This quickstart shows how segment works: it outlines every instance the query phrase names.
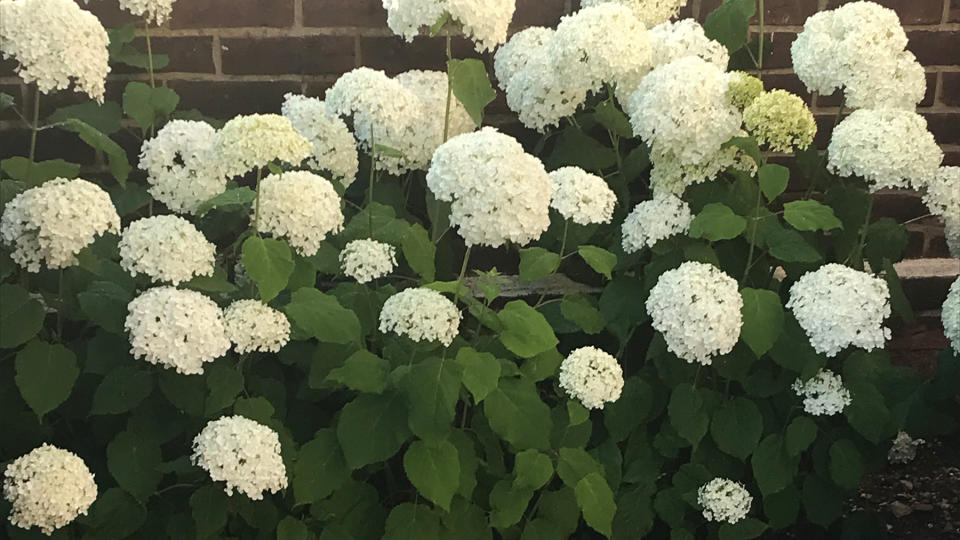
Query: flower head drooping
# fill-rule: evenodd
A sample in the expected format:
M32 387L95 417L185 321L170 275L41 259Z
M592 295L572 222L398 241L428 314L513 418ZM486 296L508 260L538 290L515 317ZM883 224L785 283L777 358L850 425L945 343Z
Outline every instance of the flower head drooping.
M56 178L16 195L3 209L3 214L0 220L0 235L4 243L13 247L10 257L21 267L31 272L39 272L43 262L50 269L63 268L77 264L77 254L97 237L108 232L119 233L120 219L108 194L95 184L82 179Z
M409 42L418 35L420 28L435 24L445 12L462 25L464 34L475 42L476 51L492 50L506 40L507 30L514 14L516 0L383 0L383 5L387 12L387 23L394 33L402 36Z
M224 171L228 177L243 175L256 168L261 168L275 161L279 161L297 165L313 153L313 145L297 132L287 118L274 114L252 114L233 118L222 127L214 141L213 153L220 161Z
M923 200L931 213L946 220L952 218L960 221L960 166L941 166L933 177L926 183Z
M446 346L450 345L458 334L461 314L456 305L437 291L424 288L410 288L402 291L388 298L384 304L379 317L379 330L384 333L391 332L406 336L414 341L437 341Z
M43 533L49 536L57 529L65 526L81 515L86 515L89 507L96 499L98 490L92 474L82 459L71 452L48 444L44 444L8 463L3 474L3 496L12 506L9 518L11 524L26 530L36 526Z
M289 120L298 133L309 141L313 147L312 156L307 159L307 165L312 169L329 171L331 175L345 187L353 182L358 172L359 162L355 139L342 119L328 111L324 102L318 99L287 93L282 108L282 114Z
M589 346L579 348L571 352L562 362L559 375L559 384L571 397L580 401L583 406L589 409L602 409L607 402L614 402L620 397L624 382L621 366L613 356L596 347Z
M110 70L108 63L108 35L97 17L81 8L72 0L2 0L0 6L0 50L4 59L14 58L18 63L16 72L27 84L36 83L39 91L45 94L68 88L73 81L76 89L103 104L106 77Z
M648 28L665 22L676 15L680 8L687 4L687 0L581 0L581 5L584 7L599 5L605 3L617 3L628 7L633 11L635 16Z
M276 175L271 175L262 180L260 186L260 198L259 219L255 209L251 215L252 220L260 219L258 226L261 231L285 238L302 256L310 256L316 253L328 234L339 232L343 228L344 218L342 213L340 199L333 186L327 179L307 171L294 171Z
M291 328L289 321L283 313L272 308L257 300L246 299L234 301L224 311L224 324L227 336L233 343L237 353L242 354L254 351L277 353L288 342Z
M751 507L753 499L749 492L742 484L723 478L716 478L700 487L697 492L698 504L703 508L703 517L709 521L724 522L734 524L746 517Z
M663 334L669 351L688 362L709 365L712 361L712 357L730 352L739 339L742 322L741 310L743 302L735 280L711 264L687 261L677 268L663 273L651 290L646 303L647 312L651 315L653 327Z
M731 103L742 111L764 92L764 86L762 81L758 78L741 71L734 71L729 73L729 83L727 96Z
M639 203L626 218L622 225L622 247L626 253L635 253L646 247L652 247L659 241L672 236L687 233L692 220L691 211L686 202L672 194L659 192L655 192L653 199Z
M914 439L906 432L900 431L894 440L891 447L888 452L888 461L892 464L906 464L911 462L915 459L918 447L926 443L924 439Z
M207 423L201 432L194 438L191 462L207 471L213 481L225 481L225 492L231 496L235 490L254 500L261 500L265 491L275 493L287 487L286 469L281 456L281 445L276 431L253 420L240 416L226 416Z
M172 120L163 126L152 139L143 142L138 167L147 172L148 192L157 200L163 203L173 212L193 214L203 202L223 192L226 187L227 179L220 167L220 161L212 152L216 130L203 121Z
M204 364L224 355L229 349L231 344L226 334L221 309L211 299L196 291L177 289L167 286L148 289L129 303L125 327L129 333L132 355L136 358L142 357L150 363L173 369L182 374L202 374Z
M829 370L821 369L816 375L805 382L798 378L792 386L794 392L803 399L804 410L809 414L817 416L829 416L841 413L852 401L850 391L843 386L842 378Z
M841 177L856 175L866 180L872 192L886 188L909 188L922 189L930 179L936 175L943 157L943 152L928 129L926 120L916 112L887 109L858 109L840 122L833 131L828 148L828 168Z
M577 167L563 167L548 174L552 185L552 198L550 206L559 212L563 217L581 225L586 225L596 223L608 223L612 218L616 196L603 178L589 173Z
M758 143L767 145L770 150L787 153L808 148L817 132L817 126L813 114L801 98L784 90L776 89L769 92L764 92L742 111L745 128L756 138Z
M811 344L817 352L832 357L848 346L856 346L868 351L883 347L885 340L890 338L890 330L882 325L891 312L889 291L885 281L868 273L855 270L840 264L832 263L802 275L791 287L789 300L786 304L808 336Z
M946 298L942 306L941 318L944 329L945 335L948 339L955 353L960 355L960 278L956 278L951 285Z
M718 42L707 37L702 26L695 19L685 19L674 22L665 22L651 28L650 35L652 46L652 60L655 65L667 64L685 56L696 56L714 65L721 70L726 70L729 60L729 53L725 46Z
M405 164L397 168L403 171L411 169L426 169L434 152L444 141L444 129L447 122L447 139L465 133L474 131L476 126L466 109L456 96L451 96L449 118L446 120L446 104L448 89L448 76L445 72L413 70L398 74L396 80L416 96L420 104L420 117L394 146L403 153ZM386 161L392 158L380 157ZM391 140L384 143L389 145Z
M148 21L158 26L163 24L169 18L173 8L173 3L177 0L119 0L120 7L125 10L138 17L142 17Z
M488 126L477 132L462 135L452 138L437 149L426 177L427 186L439 200L452 202L450 220L468 246L479 244L498 247L508 240L522 246L539 237L549 227L549 207L551 195L550 179L539 159L525 152L518 141Z
M216 246L207 240L202 233L187 220L174 215L165 215L143 218L133 222L124 230L119 243L120 265L133 276L141 273L147 275L155 282L170 282L175 286L196 276L209 276L213 274L216 251Z
M354 279L360 283L366 283L387 275L396 267L396 251L394 247L385 243L370 239L358 239L348 243L340 253L339 258L342 270L345 275Z

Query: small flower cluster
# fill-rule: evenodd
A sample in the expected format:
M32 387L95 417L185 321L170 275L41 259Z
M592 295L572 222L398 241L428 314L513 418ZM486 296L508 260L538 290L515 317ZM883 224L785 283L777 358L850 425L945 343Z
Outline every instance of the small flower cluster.
M223 321L226 335L233 344L237 353L242 354L255 351L276 353L288 342L291 328L289 321L284 314L268 306L257 300L246 299L234 301L223 311Z
M370 239L358 239L348 243L340 253L339 258L342 270L345 275L354 279L359 283L366 283L387 275L396 268L396 251L394 247L385 243Z
M710 521L723 522L734 524L745 518L751 507L753 498L743 484L723 478L716 478L700 487L697 492L697 502L702 508L704 518Z
M318 99L287 93L282 106L282 113L291 123L298 133L309 141L313 147L312 156L308 158L306 164L313 169L329 171L335 180L339 181L345 187L353 183L359 168L359 161L355 139L343 120L328 111L324 102Z
M283 116L274 114L254 114L237 116L226 123L219 131L214 141L213 152L219 160L227 177L239 176L277 161L298 165L313 153L313 145L296 131L289 120Z
M165 204L171 211L193 214L203 202L223 192L226 186L227 178L220 168L220 158L213 154L213 143L216 137L216 130L203 121L172 120L163 126L152 139L146 140L141 147L139 168L147 172L148 191L153 198Z
M692 221L691 210L685 201L669 193L656 193L653 199L637 204L622 224L622 247L626 253L633 253L641 250L645 247L652 247L659 241L678 234L683 234L687 232Z
M755 137L759 144L768 146L771 151L789 153L798 150L806 150L813 141L817 131L817 125L812 113L801 98L784 90L777 89L769 92L764 92L754 99L743 111L743 121L748 132Z
M888 461L892 464L906 464L911 462L915 459L918 447L926 443L924 439L914 439L906 432L900 431L894 440L891 447L888 452Z
M307 171L294 171L276 175L270 175L260 182L259 209L255 207L251 218L260 230L286 239L301 255L310 256L316 253L328 234L337 233L343 228L344 218L339 197L330 181L320 176Z
M614 402L620 397L624 383L621 367L615 358L599 348L590 346L579 348L571 352L563 361L560 367L559 384L571 397L578 400L586 409L602 409L605 403Z
M261 500L265 491L275 493L287 487L286 469L281 456L281 446L277 432L253 420L240 416L228 416L209 422L194 439L191 461L208 472L212 480L226 482L225 491L230 496L235 490L254 500Z
M829 370L821 369L817 374L805 382L798 378L792 386L793 391L803 399L804 410L809 414L817 416L829 416L841 413L852 402L849 390L843 386L842 378Z
M428 27L434 25L446 13L462 26L464 35L473 40L477 51L493 50L497 46L505 41L508 28L514 14L516 0L383 0L383 5L387 12L387 24L395 34L402 36L409 42L417 36L421 27Z
M450 345L459 333L459 326L462 316L455 304L438 292L424 288L410 288L389 297L384 304L379 317L379 330L384 333L392 332L400 335L404 335L414 341L437 341L446 346Z
M176 286L197 276L209 276L213 274L216 252L216 246L210 242L186 219L171 215L163 215L139 219L133 222L124 230L118 246L121 267L133 276L144 273L155 282L169 282Z
M956 278L952 283L946 298L942 306L941 317L945 334L949 341L955 353L960 355L960 278Z
M729 73L729 83L727 95L729 102L742 111L764 92L764 86L762 81L758 78L741 71L734 71Z
M581 225L586 225L596 223L608 223L612 218L616 197L603 178L589 173L577 167L563 167L548 174L552 185L552 196L550 206L556 210L565 218Z
M667 21L676 15L680 8L687 4L687 0L581 0L581 5L585 7L599 5L605 3L615 3L623 5L630 8L634 14L645 26L649 28Z
M937 216L944 222L945 232L949 253L955 258L960 258L960 166L944 166L939 168L937 174L926 183L923 200L931 213Z
M160 26L169 18L173 8L173 3L177 0L119 0L120 8L125 10L138 17L142 17L148 22Z

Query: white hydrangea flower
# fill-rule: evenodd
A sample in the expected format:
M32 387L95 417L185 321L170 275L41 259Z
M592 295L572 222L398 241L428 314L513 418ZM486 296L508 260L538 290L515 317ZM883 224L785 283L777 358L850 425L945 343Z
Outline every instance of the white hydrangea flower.
M955 353L960 355L960 278L956 278L952 283L946 298L942 306L941 319L944 329L945 335L948 339Z
M615 357L596 347L588 346L579 348L571 352L563 361L560 367L559 380L559 386L588 409L602 409L607 402L614 402L620 397L624 383L621 367Z
M756 173L758 166L755 160L737 146L731 145L720 149L698 162L686 164L682 163L672 152L651 153L650 158L652 166L650 174L650 183L654 192L662 192L682 195L689 186L715 179L722 172L728 169L738 170L752 176ZM747 136L745 131L739 130L735 136Z
M854 73L851 79L846 83L844 104L852 108L890 108L908 110L913 110L926 94L926 76L924 68L910 51L904 51L895 57L879 58L872 64L872 71Z
M403 171L414 169L426 169L434 152L444 141L444 132L448 86L448 77L445 72L413 70L396 75L396 80L417 97L420 103L420 118L410 126L401 140L397 141L395 147L404 154L404 163L397 168ZM446 139L474 131L476 126L463 104L455 96L451 96L449 123ZM377 157L384 160L395 159L386 157ZM390 145L389 141L384 144Z
M655 192L653 199L639 203L625 219L622 225L622 247L626 253L633 253L641 250L646 247L652 247L659 241L678 234L684 234L688 231L692 219L691 210L687 203L674 195L667 193Z
M104 101L105 79L110 70L108 63L108 35L97 17L81 8L72 0L2 0L0 6L0 49L4 59L14 58L18 63L16 72L26 84L36 83L39 91L45 94L70 87L72 81L75 85L75 89L88 95L100 103Z
M943 152L928 129L926 120L916 112L888 109L858 109L839 123L833 131L828 148L828 166L831 172L843 177L855 175L867 181L872 192L887 188L909 188L922 189L930 179L936 175L943 157Z
M396 249L391 245L371 239L358 239L348 243L340 253L339 259L343 273L361 283L366 283L387 275L396 268Z
M720 150L722 145L739 131L742 120L741 112L727 100L729 75L713 65L696 56L688 56L656 68L642 80L638 89L628 100L627 107L634 133L642 138L651 149L651 154L671 153L681 165L699 163Z
M164 203L172 212L194 214L201 203L225 191L228 179L220 167L220 161L212 152L216 131L212 126L202 121L172 120L160 129L154 138L144 141L141 147L139 168L147 172L148 192L157 200Z
M944 223L944 232L949 254L954 258L960 259L960 217L956 216L942 216L941 218Z
M108 232L119 233L120 219L108 194L94 183L81 179L56 178L19 194L4 206L0 226L0 236L5 244L14 247L10 255L16 264L30 272L39 272L43 262L50 269L64 268L77 264L77 254L97 237Z
M144 218L132 222L123 232L118 246L121 267L131 275L145 274L155 282L169 282L176 286L197 276L211 276L214 271L216 248L193 224L181 217L170 215L163 215Z
M310 256L316 253L327 236L342 230L344 221L340 199L330 181L316 174L306 171L292 171L277 175L270 175L260 182L259 218L255 207L251 214L251 220L259 219L259 230L284 238L303 256Z
M808 336L811 344L817 352L832 357L848 346L856 346L868 351L882 347L891 334L889 329L883 326L883 322L891 313L888 286L882 278L835 263L831 263L804 274L791 286L789 300L786 304Z
M522 246L538 238L549 227L549 207L551 195L551 180L539 159L525 152L518 141L487 126L479 131L454 137L437 149L426 177L427 186L439 200L452 202L450 220L468 246L479 244L498 247L508 240Z
M649 32L652 48L652 60L655 65L664 65L686 56L697 56L706 61L725 71L729 62L729 53L726 47L720 43L707 37L703 28L695 19L684 19L676 22L665 22L653 27Z
M918 447L926 443L924 439L914 439L906 432L900 431L894 440L891 447L888 452L888 461L892 464L906 464L911 462L915 459Z
M387 24L394 34L401 36L408 42L412 42L414 38L418 36L421 26L432 26L444 13L446 9L443 0L382 0L382 5L387 11Z
M589 173L578 167L563 167L548 174L552 187L552 197L550 206L556 210L565 218L581 225L586 225L596 223L609 223L612 217L616 200L616 196L603 178Z
M829 416L841 413L852 401L850 391L843 386L842 378L828 369L821 369L817 374L805 382L798 378L791 387L798 397L803 397L803 405L806 413L817 416Z
M169 18L173 8L173 3L177 0L119 0L120 8L125 10L138 17L142 17L148 21L156 25L161 25Z
M225 174L230 177L243 175L256 168L261 168L275 161L286 162L297 166L313 153L313 145L296 131L289 120L283 116L274 114L253 114L235 117L227 122L218 132L214 140L213 153L220 162Z
M423 288L409 288L389 297L384 304L379 317L379 331L385 333L392 332L400 335L404 335L414 341L437 341L448 347L458 335L461 313L454 303L435 290Z
M690 363L711 364L712 357L730 352L739 339L742 322L741 310L743 303L736 280L710 264L689 261L681 264L678 268L664 272L651 290L645 306L652 319L652 326L664 336L669 351Z
M291 326L285 314L264 304L258 300L245 299L235 301L228 306L223 313L226 335L234 345L236 352L240 354L255 351L277 353L289 340Z
M734 71L729 73L729 83L727 95L731 103L742 111L764 92L764 86L762 81L758 78L741 71Z
M477 51L493 50L497 46L505 41L508 28L514 14L516 0L382 0L388 15L387 24L395 34L402 36L409 42L418 35L420 28L425 26L429 27L436 23L445 12L462 25L464 34L474 42Z
M506 91L509 83L514 75L524 70L534 55L542 54L543 48L552 38L555 32L552 28L540 27L529 27L512 35L506 43L496 51L494 58L494 71L499 87Z
M686 5L688 0L581 0L581 6L586 7L598 5L605 3L616 3L629 7L637 18L642 21L645 26L649 28L667 21L676 15L680 8Z
M344 187L348 186L355 180L359 167L359 162L356 141L343 120L328 111L324 102L318 99L287 93L281 110L284 117L288 118L295 129L313 145L313 152L306 162L310 168L329 171L335 180L339 181Z
M817 125L813 115L802 98L781 89L761 93L743 111L744 126L756 139L759 144L768 146L770 150L790 154L796 150L806 150L813 141L817 131Z
M176 289L167 285L146 290L129 303L125 327L129 334L132 355L136 358L143 358L150 363L173 369L182 374L202 374L204 363L213 361L226 353L232 345L226 334L221 309L211 299L196 291Z
M923 198L924 203L932 214L945 218L952 217L960 220L960 166L942 166L932 178L923 186L916 186L925 188Z
M3 476L3 495L12 506L9 518L10 524L23 529L29 529L35 526L48 536L58 529L68 524L81 515L86 515L89 508L96 499L98 490L93 475L81 458L69 451L45 443L13 461L6 466Z
M194 439L191 462L207 471L213 481L225 481L225 492L231 496L235 490L253 500L261 500L265 491L275 493L287 487L288 483L285 466L281 456L281 444L276 431L253 420L240 416L225 416L209 422Z
M697 492L697 500L703 511L703 515L706 520L734 524L746 517L751 507L753 498L743 484L723 478L715 478L700 487Z
M548 43L536 48L532 43L525 62L510 78L505 87L507 106L517 114L521 123L528 128L543 132L550 126L556 127L562 118L572 116L586 99L589 87L584 77L563 77L547 53Z

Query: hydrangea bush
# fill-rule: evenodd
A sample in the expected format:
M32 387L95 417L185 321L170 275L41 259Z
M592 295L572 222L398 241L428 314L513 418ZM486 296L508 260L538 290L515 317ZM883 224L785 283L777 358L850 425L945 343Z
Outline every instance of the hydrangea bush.
M880 537L884 531L873 516L845 511L845 500L870 470L910 460L924 439L956 430L960 358L960 284L954 282L942 311L948 346L932 380L889 362L889 326L914 318L895 269L908 241L904 226L889 218L872 219L872 193L882 189L914 189L945 223L953 255L960 255L960 180L915 109L926 83L894 11L858 1L811 16L791 49L796 73L811 92L843 93L830 143L817 148L814 117L800 97L763 85L764 43L748 40L748 22L759 7L751 0L725 0L703 23L673 19L683 0L590 0L554 28L527 28L508 37L513 0L383 0L389 27L409 42L427 34L445 36L448 70L388 74L362 67L344 75L320 98L288 94L279 111L218 120L178 108L179 97L153 77L168 59L150 51L150 28L171 18L173 0L120 0L120 7L143 19L147 53L133 47L133 26L108 30L72 0L0 0L0 48L35 94L26 104L0 93L0 106L17 111L30 133L29 154L0 161L0 457L4 534L11 538L463 539L649 538L746 540L784 530L802 536ZM482 60L452 58L450 38L461 33L492 56L496 83L530 137L518 139L484 122L484 109L498 94ZM91 169L59 159L37 161L37 132L65 129L96 150L104 167ZM125 87L121 104L102 102L108 60L147 73ZM40 118L38 101L69 87L93 99ZM117 143L139 138L132 153Z

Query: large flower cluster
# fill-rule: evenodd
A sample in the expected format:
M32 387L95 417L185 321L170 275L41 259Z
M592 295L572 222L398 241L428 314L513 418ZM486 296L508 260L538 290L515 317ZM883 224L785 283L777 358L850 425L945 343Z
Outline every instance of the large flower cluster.
M295 130L290 121L283 116L272 114L253 114L234 117L220 129L214 141L213 151L221 163L225 174L230 177L242 175L256 168L261 168L277 160L297 165L313 153L313 145Z
M339 232L343 228L344 219L339 198L333 186L327 179L307 171L294 171L276 175L271 175L260 182L259 209L254 208L251 218L257 221L259 230L284 238L302 255L309 256L315 254L328 234Z
M226 335L234 345L236 352L240 354L253 351L268 352L277 352L288 342L291 328L289 321L284 314L268 306L257 300L246 299L234 301L223 312Z
M581 5L585 7L593 6L605 3L616 3L629 7L637 18L642 21L645 26L649 28L667 21L676 15L680 8L687 4L687 0L581 0Z
M39 91L45 93L68 88L73 80L77 90L102 103L105 90L105 79L110 70L108 63L108 35L97 17L81 8L72 0L2 0L0 6L0 49L4 59L14 58L18 63L17 73L27 84L36 83Z
M147 172L148 192L174 212L195 213L201 203L225 191L227 179L220 167L220 159L212 153L216 130L203 121L172 120L163 126L152 139L144 141L141 147L139 168Z
M710 264L688 261L676 268L663 273L651 290L645 306L652 319L652 326L663 334L669 351L688 362L709 365L712 361L712 357L730 352L739 339L742 322L741 310L743 303L736 280Z
M210 362L223 355L229 350L231 344L226 334L221 309L210 299L196 291L182 290L167 286L148 289L129 303L125 326L129 334L132 355L136 358L142 357L150 363L173 369L182 374L202 374L204 362Z
M420 118L410 126L402 139L396 142L395 146L403 155L403 167L396 167L401 170L412 169L426 169L434 152L445 140L445 127L447 139L457 135L474 131L476 126L466 109L456 96L451 96L449 118L446 114L446 108L448 89L448 76L445 72L413 70L396 75L396 80L416 96L420 104ZM390 146L390 141L385 141L386 145ZM392 158L378 157L387 160Z
M742 484L723 478L716 478L700 487L697 492L697 502L702 508L704 518L710 521L724 522L734 524L746 517L751 507L753 498Z
M456 305L437 291L424 288L410 288L389 297L384 304L379 317L379 330L384 333L391 332L406 336L414 341L437 341L446 346L450 345L458 334L461 314Z
M754 159L736 145L730 145L719 149L699 162L686 164L681 162L679 158L671 152L658 153L650 155L652 166L650 177L650 184L654 191L682 195L689 186L715 179L721 172L730 168L744 172L752 176L757 170L758 165ZM735 136L747 136L745 131L739 130Z
M157 25L161 25L169 18L173 8L173 3L177 0L120 0L119 3L121 8L136 16L142 17L147 21Z
M581 225L600 223L608 223L612 218L616 196L603 178L589 173L577 167L563 167L548 174L552 185L552 197L550 206L556 210L565 218Z
M645 247L651 247L661 240L679 234L683 234L687 232L692 221L691 210L685 201L669 193L655 193L654 198L637 204L622 224L622 248L627 253L633 253L641 250Z
M170 282L175 286L196 276L209 276L213 274L216 251L216 246L207 240L195 226L185 219L171 215L143 218L133 222L124 230L119 243L120 264L130 275L145 274L155 282Z
M960 354L960 278L956 278L951 285L946 298L942 306L941 318L945 334L956 354Z
M301 95L287 94L281 108L283 116L287 118L300 135L307 139L313 146L312 156L308 158L306 163L310 168L329 171L333 177L346 187L354 181L359 167L358 155L355 139L343 120L328 111L323 101Z
M816 375L805 382L800 379L796 380L792 386L794 392L803 399L804 410L809 414L817 416L821 415L830 416L840 413L852 402L849 390L845 388L841 377L826 369L821 369Z
M505 41L508 28L514 14L516 0L383 0L383 5L387 12L387 23L394 33L404 37L408 42L417 36L421 27L434 25L445 12L453 19L462 25L464 34L474 41L477 51L491 50Z
M549 207L551 195L550 179L539 159L525 152L519 142L493 128L488 127L476 132L455 137L438 147L426 177L427 186L438 199L452 202L450 220L468 245L480 244L497 247L508 241L523 245L540 237L549 225Z
M396 251L394 247L385 243L370 239L358 239L348 243L340 253L339 259L343 273L361 283L366 283L387 275L396 267Z
M191 461L208 472L212 480L226 482L225 491L230 496L235 490L254 500L261 500L265 491L275 493L287 487L286 469L281 456L281 446L277 432L253 420L240 416L228 416L209 422L194 439Z
M624 383L621 367L615 358L599 348L588 346L579 348L571 352L563 361L560 367L559 384L562 389L588 409L602 409L607 402L614 402L620 397Z
M729 53L726 47L720 43L707 37L702 26L695 19L684 19L679 21L662 23L652 28L649 33L652 45L652 60L655 65L664 65L686 56L697 56L722 70L726 70L729 60Z
M45 534L49 536L56 530L68 524L81 515L86 515L88 509L97 497L97 487L93 475L80 457L68 451L44 443L30 452L10 462L3 472L3 495L11 505L9 520L14 526L26 529L36 526Z
M883 347L885 340L890 337L890 330L882 325L891 312L889 291L885 281L868 273L855 270L840 264L832 263L802 275L791 287L789 300L786 304L808 336L811 344L817 352L832 357L848 346L860 347L868 351Z
M107 232L120 233L120 219L108 194L95 184L82 179L71 180L56 178L16 195L3 209L3 214L0 220L0 236L5 244L12 246L11 258L21 267L31 272L40 272L41 263L54 270L77 264L77 254L98 236Z
M769 92L764 92L752 101L743 112L744 126L756 139L759 144L768 146L771 151L788 153L798 150L805 150L812 143L817 130L817 125L812 113L801 98L784 90L777 89Z

